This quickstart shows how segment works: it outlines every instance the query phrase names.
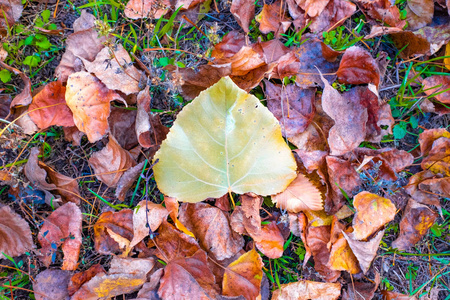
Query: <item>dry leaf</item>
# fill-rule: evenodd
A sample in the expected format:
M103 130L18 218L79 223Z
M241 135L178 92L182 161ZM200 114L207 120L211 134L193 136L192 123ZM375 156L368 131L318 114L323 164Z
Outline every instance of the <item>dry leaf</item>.
M346 290L344 290L342 295L342 299L350 300L357 299L373 299L381 281L379 273L375 271L375 278L373 281L369 278L370 282L364 282L356 281L348 285Z
M130 110L125 108L112 106L110 114L108 118L109 130L110 134L113 135L120 145L120 146L126 150L129 150L135 147L139 144L138 141L137 136L134 131L129 129L135 127L137 111L135 110Z
M353 204L357 211L353 221L353 229L354 227L353 237L357 240L362 240L367 238L383 226L394 219L396 212L396 207L389 199L364 191L358 194L354 197Z
M37 300L64 300L69 299L68 286L71 276L70 272L61 270L52 269L48 269L39 273L35 278L33 282L33 286L34 294Z
M95 249L98 253L106 255L118 253L122 249L110 234L111 232L128 240L131 241L133 237L133 211L130 209L124 209L118 212L113 212L109 211L101 214L94 226L94 235Z
M74 203L68 202L51 213L52 214L46 218L39 232L38 239L42 247L41 251L43 255L41 259L47 267L52 263L53 256L59 246L62 245L62 251L64 254L62 269L72 271L76 269L78 265L78 261L82 240L81 236L82 216L80 209Z
M105 47L97 54L95 60L92 62L82 57L78 57L82 60L87 71L94 74L109 90L118 90L127 95L134 93L138 93L140 91L139 86L140 73L134 66L128 53L121 44L117 44L114 48Z
M11 67L2 61L0 59L0 67L6 69L12 73L16 74L14 75L19 75L24 83L24 87L23 89L19 94L15 96L10 105L10 109L11 108L18 106L27 106L32 102L31 87L31 80L26 74L15 68ZM1 17L0 22L5 18ZM1 27L1 22L0 24L0 29ZM20 124L17 125L21 126Z
M281 191L294 179L296 166L292 153L281 136L281 131L278 123L269 110L264 107L257 98L238 88L229 77L224 77L216 84L202 93L180 112L168 135L155 156L159 161L154 167L155 179L161 192L184 202L198 202L208 198L218 198L230 191L240 194L251 192L261 195L274 194ZM226 98L226 107L222 100ZM259 146L264 142L264 147Z
M383 296L383 300L414 300L418 299L416 297L403 294L396 292L384 290L382 290L381 293Z
M80 287L94 277L95 275L100 274L106 274L106 272L103 267L103 266L99 264L94 264L96 265L93 265L87 270L80 272L76 273L72 276L68 285L68 292L69 296L72 296L75 292L79 290Z
M284 250L283 247L285 241L278 227L277 226L276 221L273 221L268 224L264 224L261 229L261 231L256 234L252 234L251 237L253 238L257 248L267 257L273 259L280 258L283 254Z
M346 0L330 0L321 14L316 17L312 19L312 24L308 27L314 32L320 32L325 31L338 26L342 25L344 21L348 18L353 15L356 10L356 5Z
M2 252L11 257L15 257L23 254L27 251L31 250L34 246L30 228L27 222L20 216L11 210L11 208L7 206L2 206L4 207L0 207L0 259L4 259L5 257Z
M405 8L406 12L406 20L408 25L408 29L412 30L416 30L421 28L431 23L433 18L434 12L434 0L408 0Z
M272 300L290 300L294 299L301 300L307 300L311 299L320 300L334 300L338 299L341 293L341 287L340 283L326 283L310 281L306 280L301 280L303 281L294 282L287 284L282 284L279 289L276 289L273 293Z
M230 11L231 12L238 23L244 31L245 32L249 32L249 26L255 15L255 2L251 0L233 0L231 4Z
M107 120L110 113L110 102L116 99L124 101L116 92L110 90L94 76L86 72L78 72L69 76L66 91L66 102L73 114L74 121L79 130L85 133L91 143L100 140L107 132L109 127Z
M171 299L175 300L182 299L214 299L218 294L219 288L215 283L215 278L207 264L207 255L203 250L199 250L190 257L174 259L168 263L164 270L164 275L161 279L158 294L162 299Z
M384 234L384 230L379 231L372 239L366 242L360 241L353 239L353 234L347 235L344 231L343 234L349 245L354 255L355 255L364 274L366 274L369 269L371 264L377 253L379 246Z
M383 24L387 24L393 27L403 28L405 24L405 21L400 19L400 14L399 10L397 6L392 4L390 0L373 0L369 1L363 0L357 0L357 1L362 9L366 13L368 18L371 22L377 24L379 21Z
M285 12L281 6L283 2L277 1L271 4L264 4L263 8L260 14L256 16L255 20L260 23L259 29L262 33L267 34L270 32L274 32L276 37L278 37L282 34L286 32L290 25L291 25L292 21L286 17Z
M88 281L82 285L80 289L72 296L71 300L83 300L108 299L119 295L131 293L137 291L146 282L148 273L150 272L154 265L154 259L152 258L143 259L139 258L125 258L113 257L110 268L107 275L103 273L98 273Z
M75 20L72 27L73 27L74 32L76 32L86 30L91 28L95 26L95 22L96 20L95 16L87 12L87 10L83 9L79 18Z
M353 46L346 49L339 66L337 73L338 78L340 83L351 84L366 84L371 83L378 87L380 80L380 72L375 60L372 57L369 52L362 48L357 46Z
M299 0L295 2L312 18L320 15L326 7L329 4L330 0Z
M427 96L432 96L430 95L437 94L433 97L440 102L446 104L450 104L450 91L448 91L450 87L450 80L448 76L438 75L434 75L424 79L423 82L424 91ZM441 91L447 90L446 93Z
M244 241L243 237L236 233L231 228L227 214L218 208L204 203L197 203L195 204L187 203L182 205L179 214L179 221L184 224L188 230L192 232L199 241L199 243L207 252L212 252L217 259L222 260L233 256L241 250L244 245Z
M66 89L59 80L58 81L48 83L38 94L33 97L33 100L28 109L30 118L41 129L45 129L53 125L69 127L74 126L73 115L67 104L66 106L65 95ZM46 106L52 106L47 108Z
M221 58L216 56L214 62L216 67L217 66L231 64L231 76L243 76L254 70L266 65L261 53L257 52L253 47L249 46L243 46L239 51L232 56L228 58L228 57Z
M243 296L248 300L257 298L260 293L261 281L263 273L262 271L263 263L259 254L253 248L252 250L242 255L236 260L226 267L222 284L222 288L224 296Z
M421 204L434 205L439 209L441 208L440 204L440 200L438 194L434 194L430 193L426 190L422 190L420 187L421 183L429 179L433 180L436 176L433 172L427 170L415 174L409 178L409 183L405 186L405 190L411 197L413 199Z
M190 236L195 238L194 234L187 229L183 223L182 223L178 220L179 210L179 204L176 198L170 197L164 197L164 201L166 209L169 211L169 214L177 229L181 231Z
M398 238L392 243L392 247L397 249L406 251L413 247L417 243L422 239L434 223L437 218L437 214L430 209L426 206L418 203L410 198L404 212L402 219L400 223L400 233Z
M155 0L132 0L127 3L124 11L127 18L134 19L141 19L145 18L158 19L167 13L170 7L170 1L166 0L159 2Z
M127 191L131 188L133 184L137 179L143 171L144 166L146 161L142 161L142 162L124 172L117 184L115 195L119 200L123 202L125 199Z
M80 200L81 198L77 180L73 178L63 175L57 172L50 167L39 161L39 167L43 169L47 172L47 176L50 182L56 186L54 192L62 197L63 202L72 202L78 205L80 204ZM35 155L33 152L36 152L32 150L32 154Z
M352 274L358 274L361 270L358 261L355 255L349 245L349 244L342 234L333 244L330 251L329 266L330 264L331 269L335 270L346 271Z
M322 210L323 208L322 194L317 188L307 177L300 173L296 177L291 183L284 191L271 197L273 202L276 203L279 208L295 213L306 210Z
M242 211L243 215L242 224L244 226L245 230L248 234L254 238L262 229L261 224L260 210L263 199L259 196L251 193L247 193L240 197L241 203L240 207ZM234 210L231 218L233 219Z
M257 44L262 48L264 61L269 65L270 64L274 62L278 62L279 59L284 55L289 53L290 49L283 44L279 39L273 39L268 41L262 42L258 42Z
M161 268L151 274L149 281L145 283L138 293L137 298L133 299L134 300L138 300L159 299L159 297L157 294L157 290L159 287L160 280L164 273L164 269L162 268Z
M18 21L22 14L23 8L22 2L19 0L0 0L0 7L2 14L0 21L0 38L8 33L8 28L13 27L14 23Z
M101 150L92 154L91 158L89 159L89 163L94 170L98 179L110 187L115 187L119 181L123 173L127 170L136 165L136 163L129 152L121 148L113 136L110 136L108 144Z

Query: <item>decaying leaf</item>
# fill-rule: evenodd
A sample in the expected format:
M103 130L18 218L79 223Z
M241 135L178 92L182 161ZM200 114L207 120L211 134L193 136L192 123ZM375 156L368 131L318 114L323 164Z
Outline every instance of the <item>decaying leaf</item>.
M28 109L30 113L29 115L33 122L41 129L45 129L53 125L69 127L74 125L73 116L71 111L66 104L65 97L66 88L62 85L61 81L49 82L38 94L33 97L33 100Z
M8 65L2 61L0 59L0 67L1 67L7 70L16 75L19 75L24 84L24 88L23 89L20 93L15 96L10 105L11 108L18 106L25 106L29 105L32 101L31 88L31 81L29 77L24 73L19 70ZM4 20L4 17L0 19ZM0 8L2 7L0 3ZM1 28L1 23L0 26Z
M230 11L233 15L238 23L245 32L249 32L249 26L255 15L255 5L254 1L248 0L234 0L231 4Z
M392 247L401 250L408 250L421 240L424 235L428 232L428 230L434 223L437 218L437 214L430 209L426 206L418 203L414 200L410 199L405 209L402 219L400 223L400 234L398 238L392 243Z
M386 300L416 300L417 298L413 296L407 295L400 293L386 290L382 290L381 293L383 295L383 299Z
M101 150L92 154L91 158L89 159L89 163L92 167L96 173L96 177L110 187L115 187L119 181L123 173L130 168L136 165L136 163L129 152L123 149L117 142L113 136L110 136L108 144Z
M231 229L227 215L227 214L218 208L204 203L198 203L194 204L190 203L182 204L179 214L179 219L195 236L199 240L199 244L208 252L212 252L217 259L222 260L233 256L241 250L244 245L244 238Z
M353 221L353 229L354 227L353 237L358 240L362 240L367 238L387 223L394 219L396 212L396 207L390 200L368 192L361 192L354 197L353 205L357 211Z
M323 210L323 205L322 194L314 184L303 174L299 173L296 178L291 183L284 191L271 197L273 202L276 203L279 208L295 213L306 210Z
M28 224L24 219L14 212L8 206L0 207L0 259L4 259L5 257L2 252L11 257L19 256L34 247L30 228Z
M349 1L345 0L330 0L321 14L314 18L313 19L311 25L308 27L314 32L320 32L325 31L340 25L356 11L356 5Z
M241 194L252 192L261 195L274 194L283 190L295 177L296 165L291 152L282 138L279 124L270 112L253 96L238 88L229 78L225 77L186 106L178 116L166 139L155 156L159 161L154 168L155 178L159 188L164 194L176 198L180 201L196 202L209 198L219 198L229 191Z
M82 285L80 289L72 296L72 300L108 299L119 295L131 293L136 291L147 281L147 275L151 270L155 263L153 258L141 259L143 258L125 258L113 257L110 268L107 274L101 272L97 274L88 281Z
M124 100L115 92L110 90L94 76L86 72L78 72L69 76L66 91L66 102L73 114L74 121L79 130L86 134L90 142L94 142L102 138L104 134L108 131L108 124L107 120L110 113L110 102L117 99Z
M378 87L380 80L380 72L375 60L372 57L369 52L362 48L357 46L353 46L347 49L346 49L341 61L337 74L339 82L347 84L366 84L371 83Z
M38 274L33 282L33 289L35 293L36 300L62 300L69 299L68 286L71 276L70 272L68 271L53 269L48 269L43 271Z
M158 294L162 299L174 300L183 299L214 299L218 294L219 288L216 284L214 275L208 267L207 262L207 255L203 250L199 250L190 257L186 258L180 258L170 261L164 270L164 275L161 279Z
M59 246L62 244L62 250L64 254L62 269L72 271L76 269L78 264L78 258L82 241L81 235L82 215L78 206L73 203L69 202L52 212L52 214L46 218L39 232L38 239L42 247L41 251L43 255L41 258L43 262L47 267L52 263L54 254Z
M273 292L272 299L275 300L289 300L293 299L304 300L314 299L321 300L334 300L338 299L341 293L341 287L340 283L326 283L303 280L300 281L287 284L282 284L279 289L277 289Z
M118 243L111 235L111 233L120 236L129 241L131 241L133 237L133 211L130 209L124 209L118 212L106 212L101 214L94 226L94 234L95 250L101 254L107 255L118 253L126 247L120 247Z
M222 284L223 294L227 296L238 296L243 295L247 300L256 299L260 292L261 281L263 273L262 271L263 263L259 254L253 248L252 250L242 255L236 260L226 267Z

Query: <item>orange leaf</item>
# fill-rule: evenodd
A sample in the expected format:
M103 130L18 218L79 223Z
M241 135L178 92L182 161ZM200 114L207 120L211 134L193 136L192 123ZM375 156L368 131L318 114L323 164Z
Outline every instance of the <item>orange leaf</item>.
M350 248L348 243L342 234L339 239L333 243L330 254L329 262L331 269L336 270L348 271L351 274L358 274L361 270L357 259Z
M2 252L12 257L18 256L25 253L26 251L30 250L34 247L31 232L28 223L17 214L12 211L10 207L6 206L0 207L0 259L4 259L5 257Z
M94 234L95 250L101 254L107 255L111 254L115 254L122 250L121 248L111 235L111 232L128 240L131 241L133 237L133 211L130 209L124 209L118 212L113 212L109 211L101 214L94 226Z
M357 46L352 46L346 50L342 58L337 74L339 82L347 84L366 84L371 83L378 87L380 79L380 72L376 62L372 57L369 52L362 48Z
M188 235L195 238L194 234L187 229L178 219L179 209L179 204L176 198L165 196L164 198L164 202L171 218L172 220L175 224L176 228Z
M271 223L263 225L260 232L251 235L255 242L257 248L266 256L273 259L279 258L283 255L284 249L283 250L284 243L284 239L279 229L276 224L276 221L272 221Z
M103 266L99 264L94 264L96 265L93 265L87 270L80 272L74 274L71 278L68 287L68 292L71 297L83 284L87 282L95 276L95 275L100 274L106 274L106 272L103 267Z

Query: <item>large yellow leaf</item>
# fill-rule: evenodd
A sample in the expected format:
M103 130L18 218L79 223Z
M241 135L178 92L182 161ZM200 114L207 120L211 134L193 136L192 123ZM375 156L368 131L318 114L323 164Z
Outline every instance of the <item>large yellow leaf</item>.
M263 196L279 193L296 177L296 165L293 155L282 137L279 123L269 110L260 103L258 99L242 90L228 77L224 77L217 83L203 92L188 105L184 109L178 116L166 139L155 156L159 161L154 168L155 178L161 192L184 202L198 202L210 197L219 198L229 191L241 194L252 192Z

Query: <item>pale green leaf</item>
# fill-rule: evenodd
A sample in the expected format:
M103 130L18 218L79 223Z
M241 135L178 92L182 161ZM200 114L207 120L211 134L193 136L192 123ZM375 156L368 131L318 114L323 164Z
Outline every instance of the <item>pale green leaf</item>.
M240 194L251 192L264 196L279 193L296 177L296 165L293 155L282 137L279 123L269 110L261 104L257 98L240 89L229 77L224 77L216 84L204 91L180 112L166 139L154 159L159 159L154 168L155 179L161 192L184 202L197 202L209 198L218 198L230 191Z

